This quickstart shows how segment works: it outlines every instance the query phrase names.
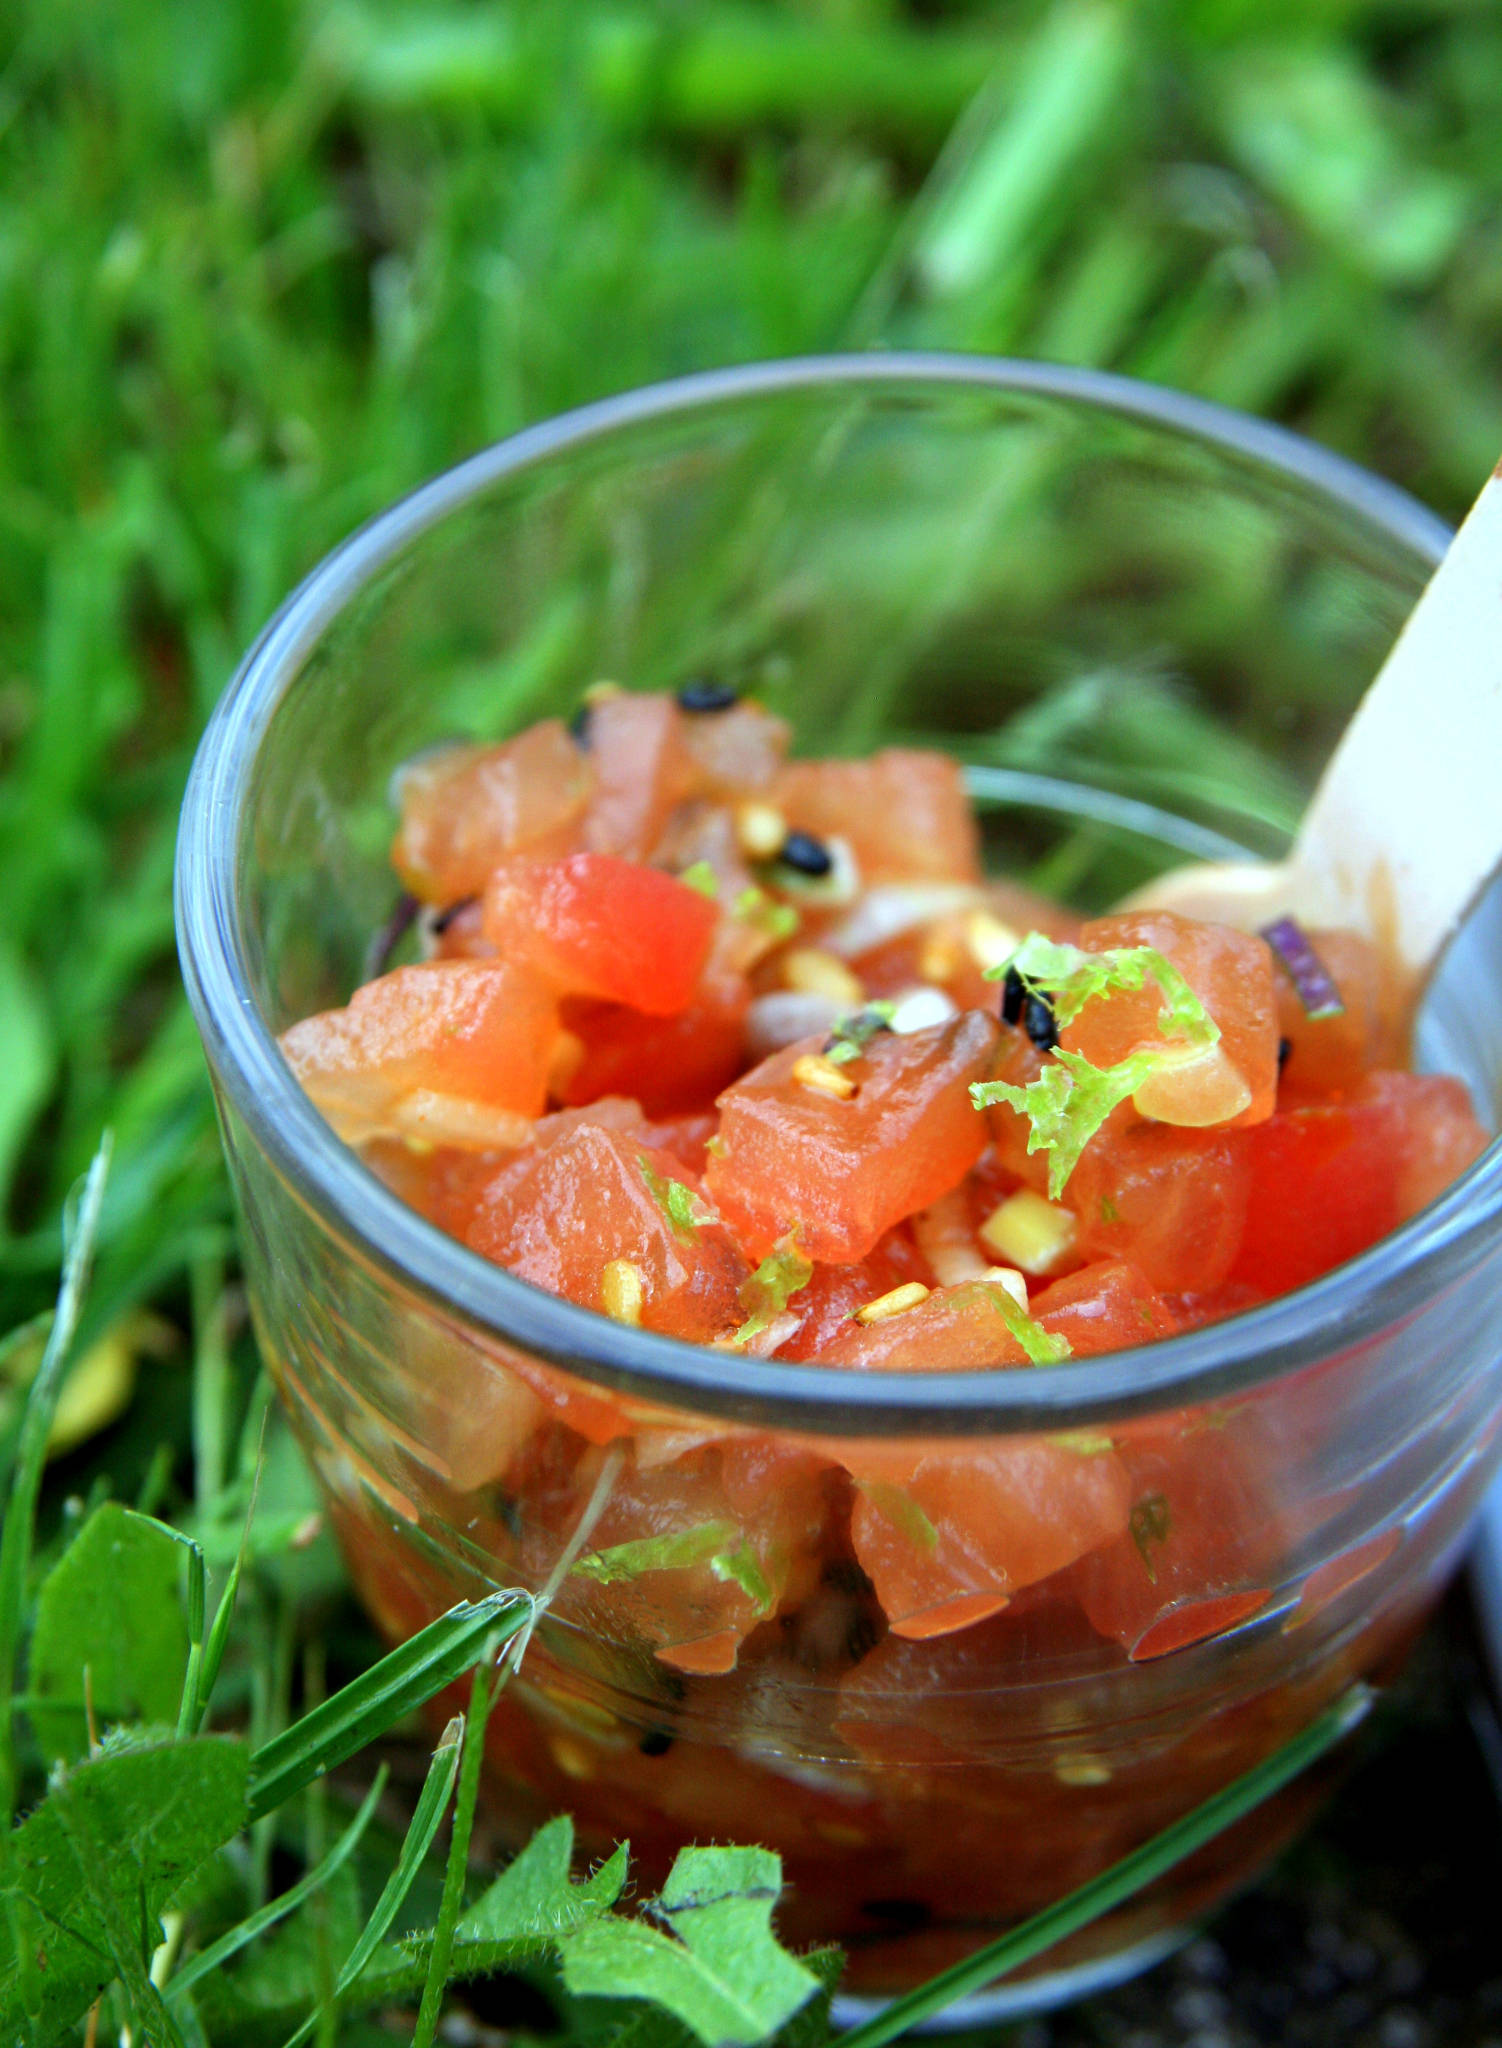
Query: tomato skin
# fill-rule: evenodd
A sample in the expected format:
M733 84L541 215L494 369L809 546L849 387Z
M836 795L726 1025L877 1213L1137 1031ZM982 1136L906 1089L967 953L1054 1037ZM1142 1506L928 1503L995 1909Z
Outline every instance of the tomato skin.
M525 959L563 992L623 1004L652 1016L671 1016L686 1009L694 995L720 915L714 903L673 877L615 856L583 852L549 862L509 862L493 872L483 899L484 931L505 957Z
M1178 1326L1171 1309L1138 1268L1124 1261L1105 1261L1081 1267L1033 1296L1029 1311L1047 1332L1066 1338L1076 1358L1129 1347L1175 1334Z
M495 864L521 851L545 855L566 850L573 843L594 779L590 763L559 719L548 719L497 747L457 747L423 758L400 770L396 779L402 816L392 849L392 863L406 887L427 902L445 905L481 891Z
M967 1088L988 1070L998 1028L990 1017L971 1011L941 1025L907 1035L880 1033L843 1071L857 1086L854 1097L841 1101L793 1078L799 1059L819 1053L821 1040L806 1040L772 1055L719 1097L722 1151L710 1161L706 1179L711 1195L749 1255L759 1260L794 1226L806 1257L840 1263L861 1260L888 1229L957 1184L985 1146L986 1124L972 1105Z

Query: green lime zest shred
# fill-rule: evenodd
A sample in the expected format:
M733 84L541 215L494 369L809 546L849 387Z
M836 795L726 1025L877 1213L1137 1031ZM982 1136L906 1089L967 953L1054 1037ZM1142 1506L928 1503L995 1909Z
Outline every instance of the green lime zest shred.
M1086 1146L1113 1111L1164 1066L1177 1064L1219 1041L1221 1030L1182 975L1156 948L1116 948L1093 954L1033 931L1006 962L987 972L993 980L1014 969L1030 993L1045 995L1061 1028L1074 1021L1089 1001L1142 988L1150 975L1165 998L1158 1019L1162 1043L1140 1049L1104 1069L1064 1047L1054 1047L1039 1077L1024 1086L997 1080L971 1084L971 1099L978 1109L1004 1103L1030 1120L1028 1152L1049 1151L1049 1199L1058 1201Z
M747 1319L735 1333L734 1342L741 1345L768 1329L776 1318L784 1312L791 1296L806 1286L812 1277L813 1264L796 1246L797 1227L779 1240L772 1251L742 1285L739 1291L739 1303L747 1312Z

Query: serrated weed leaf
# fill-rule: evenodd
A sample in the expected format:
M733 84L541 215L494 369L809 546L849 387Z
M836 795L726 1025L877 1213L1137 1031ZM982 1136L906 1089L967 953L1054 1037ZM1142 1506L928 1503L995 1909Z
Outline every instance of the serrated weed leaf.
M96 1729L127 1722L170 1723L177 1719L189 1657L189 1635L180 1594L183 1550L174 1532L111 1501L94 1511L42 1584L30 1654L30 1715L40 1746L49 1758L77 1759L88 1752L89 1734L85 1710L85 1671Z
M205 1736L182 1742L162 1733L111 1737L99 1755L59 1773L42 1804L11 1836L8 1884L35 1939L28 1999L7 1913L0 1923L0 2040L42 2048L79 2017L117 1972L114 1950L121 1922L138 1931L145 1960L160 1937L159 1915L186 1878L240 1831L245 1819L248 1757L245 1745L231 1737Z
M617 1902L627 1877L628 1849L624 1844L588 1878L576 1883L571 1876L574 1833L572 1817L562 1814L547 1822L466 1912L457 1929L456 1950L465 1943L518 1942L560 1938L607 1911Z
M663 2007L710 2048L727 2043L748 2044L767 2040L820 1990L819 1978L777 1943L770 1916L781 1890L781 1859L765 1849L693 1848L680 1852L653 1912L672 1932L611 1915L588 1922L560 1943L565 1986L578 1995L645 1998Z

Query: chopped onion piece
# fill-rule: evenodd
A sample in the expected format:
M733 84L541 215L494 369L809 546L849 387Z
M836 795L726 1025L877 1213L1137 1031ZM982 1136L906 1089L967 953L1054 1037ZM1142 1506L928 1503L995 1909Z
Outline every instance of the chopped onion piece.
M855 958L934 920L983 905L983 892L973 885L934 883L874 884L848 916L821 937L821 945L844 958Z
M943 990L929 986L919 986L902 992L894 999L889 1024L894 1033L905 1035L948 1022L959 1014L957 1005Z
M746 1017L747 1047L753 1059L760 1060L772 1053L805 1038L827 1033L835 1021L849 1007L829 995L817 992L788 990L772 992L755 998L750 1005Z

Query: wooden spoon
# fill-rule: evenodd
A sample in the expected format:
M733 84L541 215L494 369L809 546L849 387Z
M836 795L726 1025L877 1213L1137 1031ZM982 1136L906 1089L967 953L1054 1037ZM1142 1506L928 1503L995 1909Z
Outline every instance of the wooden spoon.
M1169 871L1127 899L1122 909L1161 908L1250 930L1290 914L1306 927L1343 926L1362 931L1380 946L1404 1011L1410 1012L1453 931L1502 860L1502 468L1500 463L1461 527L1328 763L1287 859L1280 863L1193 864Z

